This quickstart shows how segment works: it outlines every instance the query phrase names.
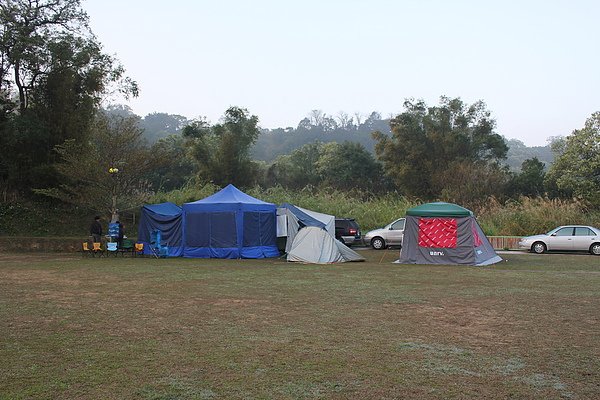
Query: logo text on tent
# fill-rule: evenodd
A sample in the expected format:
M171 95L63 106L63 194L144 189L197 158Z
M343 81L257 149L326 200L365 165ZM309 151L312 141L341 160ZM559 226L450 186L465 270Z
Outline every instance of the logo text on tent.
M443 251L431 251L428 253L432 256L443 256L445 255Z

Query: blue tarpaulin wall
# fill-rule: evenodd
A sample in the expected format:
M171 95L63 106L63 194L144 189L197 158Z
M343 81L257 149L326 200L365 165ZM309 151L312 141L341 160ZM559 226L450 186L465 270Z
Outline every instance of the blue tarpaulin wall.
M232 185L228 186L213 195L201 200L183 204L183 224L184 228L183 257L202 258L255 258L276 257L280 255L276 245L276 208L274 204L265 202L248 195Z
M144 254L152 254L152 233L160 230L161 246L168 248L167 255L171 257L183 256L183 221L182 208L173 203L168 202L166 203L142 206L138 231L138 242L144 244Z

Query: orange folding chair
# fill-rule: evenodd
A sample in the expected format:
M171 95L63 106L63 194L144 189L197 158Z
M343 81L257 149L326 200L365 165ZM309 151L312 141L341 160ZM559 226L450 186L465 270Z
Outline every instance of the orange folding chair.
M82 256L84 257L88 256L86 257L92 256L92 251L89 247L88 242L83 242L82 245Z
M101 256L105 255L104 254L104 250L102 248L101 243L98 242L94 242L93 245L92 253L95 257L96 254L98 254Z
M138 255L142 255L143 257L144 244L142 243L136 243L135 246L135 250L134 254L137 256Z

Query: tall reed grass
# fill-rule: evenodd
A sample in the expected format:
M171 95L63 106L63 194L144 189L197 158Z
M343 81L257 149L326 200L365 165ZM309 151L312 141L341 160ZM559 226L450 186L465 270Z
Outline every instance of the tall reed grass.
M393 193L375 197L371 194L360 191L346 192L328 189L309 187L299 190L291 190L278 186L265 189L257 187L246 190L248 194L259 199L279 205L285 202L304 208L323 213L334 215L338 217L355 218L363 231L383 226L396 219L405 215L406 210L418 204L417 202L409 200L402 196ZM170 201L179 205L206 197L221 189L217 186L209 184L200 187L189 185L181 189L168 192L159 192L151 199L151 203Z
M364 232L387 224L392 221L405 215L407 209L423 203L417 200L404 197L395 193L375 196L361 191L345 192L329 189L307 187L300 190L292 190L278 186L265 189L256 186L246 191L249 195L278 205L285 202L316 211L341 217L355 218ZM502 203L494 198L490 198L474 209L481 227L487 235L521 236L545 232L557 226L567 224L582 224L600 227L600 210L589 210L586 205L576 200L565 200L521 197L520 199ZM179 205L204 198L218 191L219 187L212 184L201 186L189 185L179 190L158 193L152 198L153 203L170 201Z
M547 232L557 226L569 224L579 224L600 227L600 210L591 210L582 202L574 199L570 200L522 197L517 200L512 200L503 204L492 198L484 205L478 208L478 221L487 235L494 235L521 236Z

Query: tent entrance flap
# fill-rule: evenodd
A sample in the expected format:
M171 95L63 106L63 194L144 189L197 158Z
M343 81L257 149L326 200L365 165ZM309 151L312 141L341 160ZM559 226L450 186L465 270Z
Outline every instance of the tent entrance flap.
M140 219L138 227L138 242L144 244L144 254L152 255L152 232L160 231L161 235L161 244L167 247L167 255L171 257L183 256L183 220L182 209L173 203L165 203L143 206L140 213Z

